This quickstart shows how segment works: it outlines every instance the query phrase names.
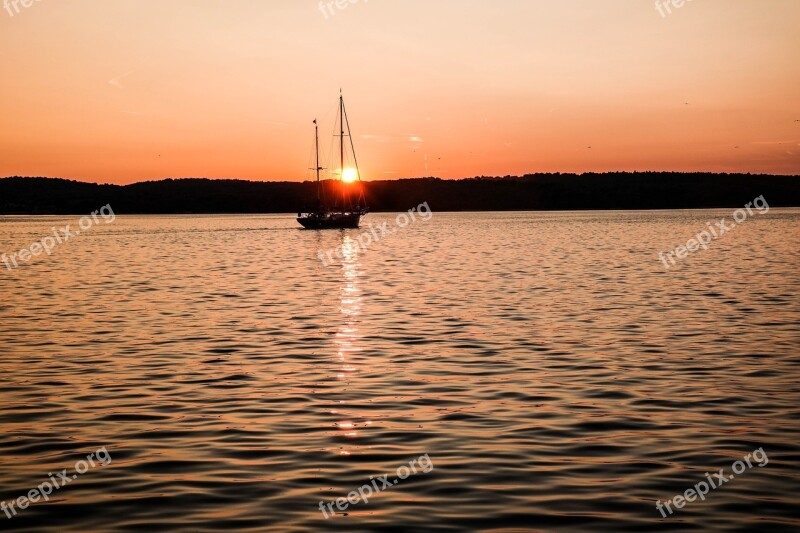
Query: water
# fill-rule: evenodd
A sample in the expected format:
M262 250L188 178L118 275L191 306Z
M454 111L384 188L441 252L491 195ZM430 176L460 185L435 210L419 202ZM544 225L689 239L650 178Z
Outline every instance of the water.
M121 216L98 224L16 270L0 270L0 501L12 501L104 446L110 458L9 520L0 513L0 529L23 531L505 531L798 530L800 364L800 210L775 210L754 217L668 271L657 258L731 211L570 213L437 214L429 221L419 220L363 250L357 246L358 231L305 232L288 216L170 217ZM761 447L770 459L664 519L655 507ZM318 505L344 496L427 453L433 466L326 520ZM78 217L0 217L0 254L24 248ZM344 245L339 261L324 267L316 253ZM395 224L394 215L372 214L366 222Z

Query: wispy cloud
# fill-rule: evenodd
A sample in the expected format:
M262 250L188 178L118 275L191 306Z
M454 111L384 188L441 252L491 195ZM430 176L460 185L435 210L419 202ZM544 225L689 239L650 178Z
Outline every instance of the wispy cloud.
M394 135L370 134L362 134L361 138L368 141L379 143L404 142L419 143L423 143L426 141L421 136L412 134Z
M383 135L367 134L361 134L361 138L367 141L382 143L392 142L393 138L392 136Z
M750 144L759 145L776 145L787 144L796 143L799 141L797 140L785 140L781 141L763 141L753 142Z
M122 79L134 73L134 71L131 71L112 79L108 81L109 84L118 88L122 89L123 87L120 82Z

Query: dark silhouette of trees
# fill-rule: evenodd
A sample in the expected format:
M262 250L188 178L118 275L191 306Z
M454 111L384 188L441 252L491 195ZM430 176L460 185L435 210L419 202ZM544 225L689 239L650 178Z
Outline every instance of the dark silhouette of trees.
M539 210L672 209L726 207L737 208L763 194L771 206L800 206L800 176L653 172L620 173L532 174L516 177L480 177L458 180L427 178L363 182L368 203L374 211L402 211L427 201L433 211ZM144 182L124 186L86 183L61 179L12 177L0 179L0 214L85 214L110 203L117 214L246 213L295 213L311 205L316 199L315 182L258 182L238 180L172 179ZM326 196L340 195L339 182L324 182Z

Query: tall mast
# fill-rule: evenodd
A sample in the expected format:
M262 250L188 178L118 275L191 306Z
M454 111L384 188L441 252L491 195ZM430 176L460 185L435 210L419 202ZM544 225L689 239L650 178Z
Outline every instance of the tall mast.
M343 96L340 90L340 147L341 163L340 168L343 178L344 166L344 131L343 108L344 107L343 100Z
M342 92L340 88L340 158L341 166L340 164L342 193L342 202L343 200L342 209L345 210L346 196L344 177L344 128L344 105Z
M315 130L315 141L316 163L316 168L317 194L318 206L321 202L321 189L320 176L319 153L319 140L317 119L314 120Z

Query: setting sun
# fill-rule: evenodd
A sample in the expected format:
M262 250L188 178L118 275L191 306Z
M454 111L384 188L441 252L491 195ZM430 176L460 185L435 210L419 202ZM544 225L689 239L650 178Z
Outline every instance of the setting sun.
M358 171L353 168L345 168L342 173L342 178L343 182L348 183L356 182L359 178Z

